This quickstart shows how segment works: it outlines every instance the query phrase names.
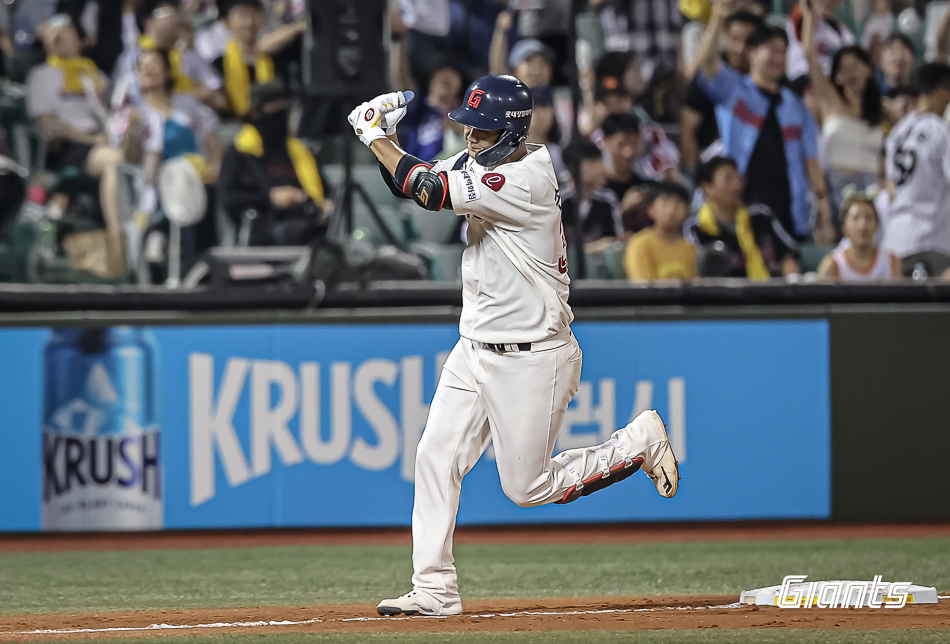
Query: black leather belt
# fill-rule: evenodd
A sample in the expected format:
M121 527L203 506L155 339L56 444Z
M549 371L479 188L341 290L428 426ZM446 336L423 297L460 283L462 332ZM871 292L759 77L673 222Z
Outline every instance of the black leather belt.
M504 344L496 344L482 343L483 347L495 353L504 353L515 350L511 347L517 347L518 351L525 352L530 352L532 344L530 343Z

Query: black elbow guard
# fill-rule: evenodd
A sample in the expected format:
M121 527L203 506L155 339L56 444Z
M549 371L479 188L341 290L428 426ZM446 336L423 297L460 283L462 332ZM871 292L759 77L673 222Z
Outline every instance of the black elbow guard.
M402 189L405 195L411 198L419 205L427 210L436 211L446 208L451 208L448 185L448 178L446 174L433 171L431 166L410 155L405 155L398 164L393 179Z
M430 170L417 170L415 176L410 179L412 186L410 197L420 206L431 211L438 211L446 207L451 207L447 176L443 173L437 173Z

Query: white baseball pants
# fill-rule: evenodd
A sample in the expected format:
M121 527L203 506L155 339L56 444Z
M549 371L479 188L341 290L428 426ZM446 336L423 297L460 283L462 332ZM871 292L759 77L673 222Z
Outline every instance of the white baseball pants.
M567 335L563 344L528 352L495 353L470 340L461 337L445 363L416 454L414 506L412 516L414 587L441 598L459 597L452 547L462 479L474 466L491 441L504 494L521 507L532 507L560 500L572 486L647 450L649 440L635 436L632 443L625 437L624 447L615 439L596 447L569 450L552 459L552 451L568 404L580 385L582 353L573 335Z

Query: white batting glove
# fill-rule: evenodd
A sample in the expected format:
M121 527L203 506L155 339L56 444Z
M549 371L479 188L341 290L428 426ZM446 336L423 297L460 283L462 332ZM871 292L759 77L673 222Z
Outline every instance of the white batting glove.
M383 119L380 125L386 130L386 134L391 136L396 134L396 125L400 122L407 112L407 105L414 97L414 92L410 91L399 91L385 94L378 96L368 103L378 108L383 115Z
M368 147L374 140L386 138L386 132L384 128L379 126L383 116L380 112L380 109L368 102L360 105L351 112L347 119L362 143Z

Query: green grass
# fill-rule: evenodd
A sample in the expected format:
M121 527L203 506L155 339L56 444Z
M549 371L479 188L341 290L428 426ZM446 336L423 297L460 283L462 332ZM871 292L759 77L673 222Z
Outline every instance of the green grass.
M27 553L0 554L0 614L213 607L278 606L371 602L409 590L410 552L408 547L382 547L312 546L205 550ZM950 590L950 538L894 540L833 540L548 546L474 545L457 547L457 562L463 599L712 594L738 594L741 590L780 583L785 574L807 574L812 579L854 578L866 580L879 573L888 581L908 581Z
M623 642L635 642L639 644L902 644L910 643L917 644L945 643L948 639L946 631L922 630L832 631L824 630L766 629L716 630L615 631L533 632L509 633L492 632L478 633L419 634L375 634L362 633L334 635L291 634L279 635L227 635L207 637L174 637L174 644L299 644L314 642L330 642L339 644L382 643L442 644L485 644L489 643L538 644L617 644ZM97 641L103 644L112 644L125 640L108 639ZM145 644L158 638L147 639L135 638L136 644ZM83 640L84 644L91 644L98 640Z

